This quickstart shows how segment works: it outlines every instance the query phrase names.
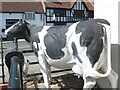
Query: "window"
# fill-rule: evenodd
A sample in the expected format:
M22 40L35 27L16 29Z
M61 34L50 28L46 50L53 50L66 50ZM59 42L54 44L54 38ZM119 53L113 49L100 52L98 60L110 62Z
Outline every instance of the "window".
M51 9L47 9L47 16L53 16L53 10Z
M6 29L13 25L14 24L20 20L18 19L6 19Z
M74 17L76 18L80 18L84 17L84 10L75 10L74 13Z
M65 17L66 15L66 10L56 9L54 11L56 17Z
M94 16L94 11L88 11L88 16L89 18L93 18Z
M35 20L35 12L25 12L25 19L28 20Z

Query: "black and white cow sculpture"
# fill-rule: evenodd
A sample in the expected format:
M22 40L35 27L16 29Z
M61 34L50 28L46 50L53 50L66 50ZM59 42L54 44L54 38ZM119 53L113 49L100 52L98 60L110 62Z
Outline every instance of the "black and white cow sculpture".
M16 23L5 31L6 34L19 39L24 39L31 44L32 47L39 61L40 67L40 69L43 75L45 87L50 88L49 84L50 82L50 67L52 66L57 68L66 69L70 68L76 73L82 76L84 81L84 87L82 88L92 88L96 83L96 79L102 77L108 77L109 80L112 88L117 88L117 81L118 77L116 73L111 69L111 53L110 32L110 26L109 22L103 19L93 19L95 20L91 20L73 23L72 25L56 26L39 26L31 25L23 20L21 20ZM101 73L97 71L100 70L104 72L105 73Z

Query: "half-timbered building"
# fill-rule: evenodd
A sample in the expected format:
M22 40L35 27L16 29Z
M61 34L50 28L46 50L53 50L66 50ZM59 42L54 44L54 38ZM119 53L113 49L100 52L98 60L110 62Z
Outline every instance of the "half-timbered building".
M80 1L75 0L74 2L47 2L45 3L46 7L46 24L51 25L64 25L72 23L77 21L81 21L90 19L94 17L94 11L93 2L91 2L91 3L87 1L88 2Z

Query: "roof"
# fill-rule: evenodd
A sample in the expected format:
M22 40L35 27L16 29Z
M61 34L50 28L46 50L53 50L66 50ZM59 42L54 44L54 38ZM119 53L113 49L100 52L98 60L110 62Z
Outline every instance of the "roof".
M92 10L93 12L94 9L94 5L93 7L94 3L94 0L91 0L87 1L89 0L84 0L84 2L86 6L88 9L88 10Z
M71 9L74 5L77 0L73 0L70 2L60 2L62 1L54 2L45 2L45 4L47 8L60 8ZM90 2L87 0L83 0L83 1L88 9L89 10L94 10L94 5L93 7L94 3L93 0L90 0Z
M42 3L43 2L2 2L2 7L1 12L16 12L16 13L28 11L34 11L38 13L45 13Z
M29 11L35 11L37 13L45 13L45 7L50 8L58 8L71 9L74 5L77 0L69 0L69 2L62 2L59 0L56 1L58 2L50 2L48 1L43 3L43 2L35 0L21 0L21 2L16 2L15 1L17 1L18 0L13 0L10 2L7 2L11 0L2 0L5 2L2 2L2 10L1 7L1 3L0 6L0 11L3 12L9 12L13 13L11 12L19 13ZM85 4L89 11L90 10L94 10L94 6L92 5L94 4L93 1L94 0L88 0L90 1L86 0L83 0ZM14 2L11 2L13 1L14 1ZM29 1L31 2L28 2Z
M76 0L72 0L72 2L60 2L62 1L54 2L48 2L50 1L46 2L45 3L46 7L49 8L60 8L71 9L75 3ZM73 1L74 1L74 2L73 3Z

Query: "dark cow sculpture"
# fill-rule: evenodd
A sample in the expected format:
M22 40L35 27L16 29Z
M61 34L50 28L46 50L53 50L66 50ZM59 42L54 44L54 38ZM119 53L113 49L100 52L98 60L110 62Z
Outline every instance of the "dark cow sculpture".
M50 67L53 66L57 68L66 69L70 68L76 73L82 76L84 80L84 87L82 88L92 88L96 83L96 79L102 77L108 77L109 80L112 88L117 88L117 81L118 77L116 73L111 69L111 53L110 32L110 26L109 22L103 19L97 19L79 22L73 23L72 25L54 26L39 26L31 25L23 20L21 18L21 20L14 24L14 25L7 29L5 33L12 36L12 37L16 37L18 39L24 39L31 44L32 47L39 61L40 67L40 69L43 75L44 79L44 83L46 88L50 88L49 84L51 79L50 72ZM101 73L97 71L101 70L105 73Z

